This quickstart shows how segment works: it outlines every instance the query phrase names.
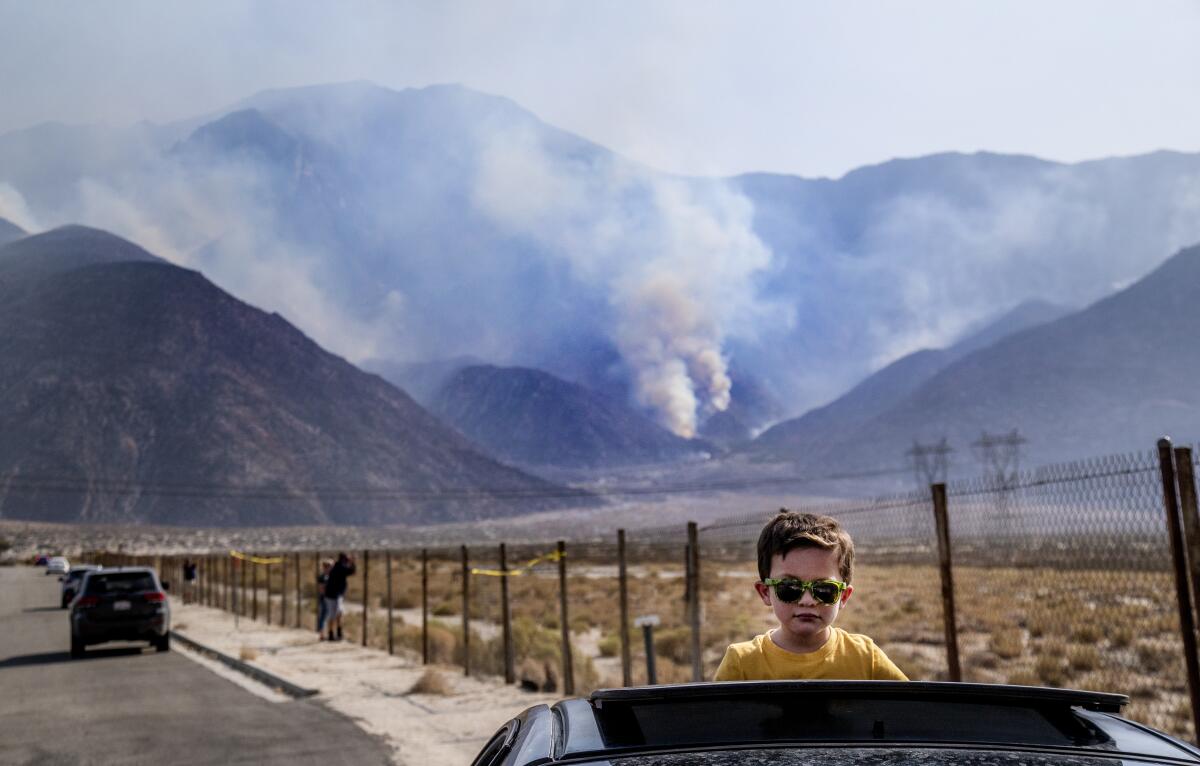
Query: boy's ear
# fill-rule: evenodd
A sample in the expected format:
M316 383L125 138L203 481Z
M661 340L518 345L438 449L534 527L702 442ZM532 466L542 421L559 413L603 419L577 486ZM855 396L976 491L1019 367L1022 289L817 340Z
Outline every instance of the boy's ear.
M773 606L770 597L770 587L764 584L760 581L756 581L754 585L756 591L765 605L768 606Z
M845 606L849 599L853 591L853 586L848 584L843 593L841 599L841 606Z

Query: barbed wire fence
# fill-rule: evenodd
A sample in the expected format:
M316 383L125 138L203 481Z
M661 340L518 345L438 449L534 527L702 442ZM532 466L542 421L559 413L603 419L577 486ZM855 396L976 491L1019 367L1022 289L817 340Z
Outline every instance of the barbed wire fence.
M852 534L856 548L854 591L838 625L870 635L912 679L993 682L1117 691L1132 697L1127 716L1195 741L1197 707L1196 594L1200 579L1200 527L1194 482L1197 454L1165 443L1160 449L1014 472L1001 484L989 476L879 497L792 502L789 509L833 516ZM760 512L690 524L630 529L606 537L361 551L349 594L348 639L432 664L455 664L466 673L495 675L530 688L576 695L603 686L710 679L728 643L749 639L773 626L755 594L757 536L777 507ZM310 631L316 622L316 576L323 551L257 552L260 562L222 552L135 557L126 553L92 552L99 564L138 563L157 566L165 579L181 583L184 559L200 560L199 604Z

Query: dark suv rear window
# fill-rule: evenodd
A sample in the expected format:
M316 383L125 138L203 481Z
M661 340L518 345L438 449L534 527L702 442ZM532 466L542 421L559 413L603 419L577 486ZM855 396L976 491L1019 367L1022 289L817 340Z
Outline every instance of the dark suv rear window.
M152 575L146 572L129 572L98 575L92 575L87 581L87 594L92 595L100 595L108 593L129 593L156 590L157 586Z

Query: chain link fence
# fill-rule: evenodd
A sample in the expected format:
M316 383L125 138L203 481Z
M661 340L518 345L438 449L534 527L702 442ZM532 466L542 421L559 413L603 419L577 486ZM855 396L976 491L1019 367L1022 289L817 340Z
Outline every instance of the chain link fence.
M766 506L761 513L717 519L698 527L698 571L690 570L687 530L681 525L630 529L619 546L617 537L567 541L565 560L547 543L508 544L502 561L499 544L472 545L462 546L370 552L370 575L351 578L347 636L375 646L465 668L471 673L506 676L530 688L584 695L595 688L646 683L652 658L658 683L693 681L697 644L701 678L711 678L729 643L748 639L773 627L772 614L755 595L757 536L778 508ZM1168 528L1158 453L1140 452L948 484L945 491L955 604L956 649L962 680L1101 690L1131 695L1127 716L1191 740L1194 736L1177 582ZM856 542L854 593L837 624L849 631L868 634L914 680L954 679L933 492L924 490L865 499L818 499L789 503L789 509L837 517ZM282 599L294 598L299 576L301 608L286 619L311 630L315 620L315 554L301 553L271 579L275 613L282 619ZM229 609L243 570L220 558L203 560L214 570L204 577L208 605ZM177 571L180 557L150 557L165 571ZM637 618L653 618L652 636L636 625ZM693 598L699 602L699 621L692 620ZM253 613L243 591L242 615Z

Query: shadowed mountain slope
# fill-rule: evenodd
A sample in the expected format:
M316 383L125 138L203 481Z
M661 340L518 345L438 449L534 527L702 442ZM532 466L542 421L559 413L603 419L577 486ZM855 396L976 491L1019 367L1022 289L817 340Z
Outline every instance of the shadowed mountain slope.
M1018 429L1028 441L1023 447L1022 464L1026 466L1150 448L1163 433L1185 440L1200 434L1200 395L1193 384L1200 374L1200 315L1194 309L1194 294L1200 286L1200 245L1179 252L1139 282L1074 314L1012 335L956 360L883 412L794 458L815 471L879 468L901 464L914 438L928 444L944 437L955 450L954 461L964 471L978 469L970 448L983 431L999 433Z
M24 230L15 224L5 219L0 218L0 246L4 245L26 236L27 234Z
M705 452L709 445L677 437L628 407L577 384L571 383L539 370L481 365L464 368L453 374L431 402L431 410L473 440L505 459L528 465L581 466L623 465L677 460Z
M796 418L777 424L760 435L747 449L752 452L773 454L787 458L803 455L842 438L847 434L899 403L956 360L1012 334L1056 319L1068 313L1068 309L1040 301L1029 301L1018 306L946 349L924 349L898 359L870 376L833 402Z
M424 411L402 391L328 353L279 316L262 312L221 291L199 274L167 264L125 242L119 249L130 259L115 263L117 237L73 226L0 248L0 275L11 264L23 264L20 294L0 306L0 429L0 516L55 521L137 522L212 525L329 523L376 524L461 520L557 507L579 501L578 494L499 464ZM83 264L64 270L28 267L34 251Z

